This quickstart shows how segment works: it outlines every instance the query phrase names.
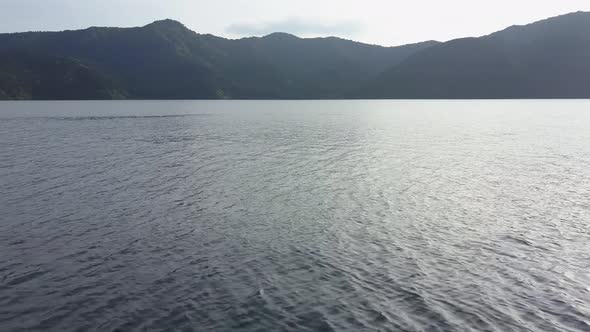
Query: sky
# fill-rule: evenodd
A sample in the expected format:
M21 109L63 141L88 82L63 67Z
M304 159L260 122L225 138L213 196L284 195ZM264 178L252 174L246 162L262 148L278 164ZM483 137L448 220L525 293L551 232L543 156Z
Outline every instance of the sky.
M117 26L121 27L142 26L154 21L167 18L178 20L194 31L232 38L265 35L272 32L288 32L302 37L333 36L387 46L392 46L428 40L445 41L462 37L486 35L515 24L525 24L546 18L576 11L590 11L590 0L362 0L151 0L0 0L0 32L10 32L79 29L91 26Z

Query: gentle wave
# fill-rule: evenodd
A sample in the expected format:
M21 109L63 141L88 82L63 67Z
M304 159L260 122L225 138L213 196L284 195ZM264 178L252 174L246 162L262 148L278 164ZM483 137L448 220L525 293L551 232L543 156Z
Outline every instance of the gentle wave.
M501 104L514 112L498 117L491 105L467 103L474 113L456 111L457 103L369 103L349 109L342 103L272 103L277 112L242 110L237 102L215 116L100 117L25 119L0 122L0 192L0 329L4 331L33 330L80 330L407 331L590 331L590 205L590 141L582 112L563 112L577 104L567 103L556 109L539 109L540 103ZM85 103L72 103L68 107L83 108Z

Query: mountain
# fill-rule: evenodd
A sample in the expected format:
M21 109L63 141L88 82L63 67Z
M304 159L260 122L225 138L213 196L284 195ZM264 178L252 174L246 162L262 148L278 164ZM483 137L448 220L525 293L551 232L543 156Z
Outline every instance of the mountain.
M384 47L360 43L333 37L304 39L284 33L234 40L193 32L180 23L172 20L157 21L143 27L129 28L111 28L95 27L76 31L0 34L0 99L107 99L120 98L143 99L298 99L363 98L590 98L590 13L578 12L508 29L478 38L464 38L442 43L432 41L397 47Z
M74 99L78 100L93 99L123 99L127 97L127 93L108 78L76 60L50 56L41 56L18 52L0 54L0 100L7 99L55 99Z
M357 86L359 82L369 81L388 68L397 64L416 52L436 44L429 42L390 48L359 43L337 38L302 39L288 34L276 33L260 38L248 38L233 40L195 33L177 21L163 20L139 28L92 28L75 31L51 32L32 32L0 35L0 55L5 75L0 77L0 95L8 98L57 99L77 99L80 95L73 92L64 84L55 85L55 94L40 93L39 89L26 82L28 76L23 72L33 73L35 80L42 83L56 79L44 72L58 72L64 68L45 59L60 59L78 64L99 77L86 87L86 92L95 91L93 95L84 94L85 98L104 99L112 96L143 99L279 98L334 98ZM31 61L21 62L17 54L27 54ZM105 85L101 89L95 87L100 81ZM87 84L79 81L77 86ZM9 90L2 86L13 86Z
M514 26L507 29L484 37L459 39L437 45L417 53L383 73L377 78L354 93L357 97L370 98L491 98L590 98L590 13L578 12L549 19L523 26Z
M0 36L0 51L18 51L36 56L74 59L96 72L100 73L125 89L129 97L161 99L178 98L208 98L214 96L216 87L221 85L223 80L203 57L192 56L191 51L200 45L195 34L176 22L164 21L141 28L122 29L114 28L93 28L77 31L51 32L35 32L4 35ZM37 94L33 93L32 99L40 98ZM96 95L95 99L101 99L102 95Z
M357 87L360 82L369 81L385 70L399 63L416 52L437 44L432 41L398 47L389 48L359 43L332 37L322 38L302 39L285 33L276 33L262 38L249 38L238 41L242 47L251 51L245 52L252 55L256 59L275 68L285 80L278 82L285 93L282 97L293 98L338 98L347 91ZM256 80L258 76L254 73L245 77Z

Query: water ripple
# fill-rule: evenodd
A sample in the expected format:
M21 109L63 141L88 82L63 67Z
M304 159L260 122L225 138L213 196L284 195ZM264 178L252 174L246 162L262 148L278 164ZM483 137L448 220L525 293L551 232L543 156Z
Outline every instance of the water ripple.
M587 130L587 102L366 102L221 102L0 104L0 331L68 330L125 331L143 330L350 331L590 331L590 137ZM18 108L25 107L33 117L19 117Z

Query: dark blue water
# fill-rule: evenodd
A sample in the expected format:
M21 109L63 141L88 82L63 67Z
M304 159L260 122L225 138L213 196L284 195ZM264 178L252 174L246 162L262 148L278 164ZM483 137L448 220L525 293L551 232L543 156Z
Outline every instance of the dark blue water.
M590 102L586 101L405 101L231 102L0 102L0 331L132 331L137 330L208 331L590 331Z

